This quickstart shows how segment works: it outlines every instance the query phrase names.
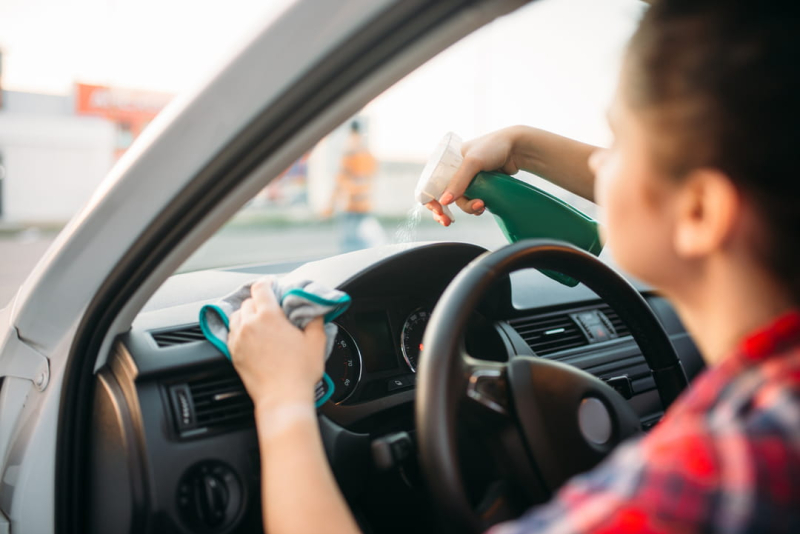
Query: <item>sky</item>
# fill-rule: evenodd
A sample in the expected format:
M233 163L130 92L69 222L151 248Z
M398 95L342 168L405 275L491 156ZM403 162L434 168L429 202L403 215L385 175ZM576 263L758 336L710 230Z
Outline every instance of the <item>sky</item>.
M406 160L423 160L445 132L453 129L466 139L512 124L530 124L600 145L609 140L604 113L614 89L618 60L642 10L639 0L543 0L498 20L462 40L401 81L367 106L362 114L368 119L371 146L379 157ZM190 90L207 78L253 35L285 10L294 0L123 0L0 0L0 47L3 51L2 83L6 89L69 95L77 82L177 93Z
M177 93L186 90L209 75L255 32L277 16L293 0L227 0L223 2L203 0L1 0L0 5L0 48L4 50L3 85L8 89L59 94L69 93L76 81Z
M606 144L611 138L604 116L616 86L618 70L624 48L642 13L642 3L636 0L546 0L532 4L493 22L462 40L412 73L368 106L367 110L381 119L374 127L376 149L380 152L390 149L380 143L394 144L400 132L407 158L413 159L432 150L445 131L454 130L466 140L506 126L525 124L545 129L595 144ZM394 135L384 134L383 128L391 129Z

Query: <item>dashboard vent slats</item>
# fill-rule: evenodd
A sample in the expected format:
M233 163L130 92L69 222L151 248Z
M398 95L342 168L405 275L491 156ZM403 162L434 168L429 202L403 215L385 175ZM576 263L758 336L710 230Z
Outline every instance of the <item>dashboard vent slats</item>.
M513 319L508 322L514 328L537 355L545 355L567 349L586 345L588 342L576 323L566 313L556 315Z
M190 380L169 387L174 412L178 425L179 434L183 437L229 430L253 424L253 405L240 379L232 369L221 369L214 374Z
M549 313L541 315L517 318L508 321L537 355L544 356L594 343L603 340L586 338L588 334L576 321L575 316L583 312L594 312L609 331L612 339L618 338L630 335L630 331L617 314L608 304L594 306Z
M151 335L159 348L163 348L199 341L206 340L199 325L200 324L196 324L175 329L161 331L151 332Z
M198 424L206 426L227 426L253 417L253 408L251 400L246 393L243 385L237 375L225 380L201 381L188 382L195 408L195 415Z
M607 303L598 308L610 322L619 337L622 337L631 335L629 329L615 311Z
M615 311L608 304L596 304L549 312L543 314L516 318L508 320L508 324L518 333L537 355L569 364L584 370L604 380L624 378L630 384L631 394L636 395L653 390L655 386L648 366L640 352L636 350L613 353L606 352L586 354L580 351L568 351L572 349L630 336L630 331ZM604 327L608 332L601 337L595 330L599 327Z

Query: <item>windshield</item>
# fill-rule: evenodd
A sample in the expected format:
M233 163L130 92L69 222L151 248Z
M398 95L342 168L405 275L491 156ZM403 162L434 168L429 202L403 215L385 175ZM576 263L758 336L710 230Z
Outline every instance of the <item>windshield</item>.
M294 0L227 0L223 7L215 2L143 0L4 0L0 2L0 310L12 298L66 223L87 204L96 188L129 147L176 94L193 92L212 76L268 24L293 4Z
M621 53L643 10L639 1L550 0L538 2L495 21L447 49L365 106L357 115L344 122L260 192L184 263L179 272L253 264L301 262L369 247L414 241L462 241L493 249L508 243L490 215L475 217L455 211L457 222L448 228L441 227L414 200L414 188L426 162L444 134L452 130L466 140L514 124L531 125L592 144L607 145L611 137L605 122L605 111L615 85ZM524 172L516 176L546 190L593 217L601 217L595 205Z

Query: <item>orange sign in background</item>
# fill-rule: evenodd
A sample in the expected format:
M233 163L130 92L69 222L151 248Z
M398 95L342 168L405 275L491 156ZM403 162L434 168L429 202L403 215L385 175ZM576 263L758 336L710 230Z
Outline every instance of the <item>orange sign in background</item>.
M78 83L76 89L76 114L81 115L99 116L107 119L115 123L117 127L117 138L115 154L118 158L154 117L161 111L172 98L172 94L110 87Z

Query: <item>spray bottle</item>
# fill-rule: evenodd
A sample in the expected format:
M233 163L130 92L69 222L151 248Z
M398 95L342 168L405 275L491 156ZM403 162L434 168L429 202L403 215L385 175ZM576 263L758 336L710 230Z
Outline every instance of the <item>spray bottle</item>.
M565 241L598 256L603 247L600 241L597 222L585 214L543 190L505 174L497 172L479 172L465 191L465 197L481 199L492 214L504 234L510 243L529 238L547 238ZM463 160L461 152L461 139L451 132L444 137L423 170L415 190L415 199L422 204L439 199ZM579 284L575 279L556 272L542 270L544 274L570 287ZM448 207L444 206L443 211L452 220L456 220Z

